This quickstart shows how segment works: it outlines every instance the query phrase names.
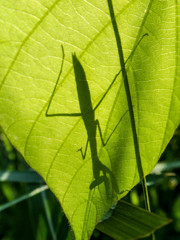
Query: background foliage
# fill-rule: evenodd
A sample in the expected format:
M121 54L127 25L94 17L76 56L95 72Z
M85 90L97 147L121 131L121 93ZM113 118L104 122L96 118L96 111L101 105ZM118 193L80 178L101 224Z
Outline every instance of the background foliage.
M44 204L44 197L42 193L36 196L18 204L0 213L0 239L5 240L28 240L53 239L47 218L47 210ZM166 216L173 219L173 222L166 226L156 232L156 240L179 240L180 232L180 169L177 168L165 175L148 175L149 191L152 211L163 216ZM49 191L44 192L50 211L54 232L58 240L72 240L71 233L67 220L60 207L59 203L52 193ZM29 168L21 156L11 145L3 133L0 134L0 170L25 170ZM31 184L7 182L0 182L0 204L2 204L11 201L37 187L37 184ZM176 131L174 136L165 151L160 161L169 164L175 161L180 161L180 128L176 130ZM143 198L141 186L137 185L125 198L125 200L137 205L143 207ZM110 238L101 233L97 230L95 230L91 240L108 240Z

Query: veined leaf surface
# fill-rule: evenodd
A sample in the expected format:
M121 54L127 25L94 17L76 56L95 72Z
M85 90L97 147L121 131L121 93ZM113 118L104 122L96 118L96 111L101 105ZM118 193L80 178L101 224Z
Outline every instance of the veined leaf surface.
M90 146L88 146L86 155L84 160L78 149L85 149L87 140L87 133L82 117L69 117L65 116L47 117L45 113L58 76L63 58L61 49L62 45L65 53L64 63L60 80L49 110L52 113L79 113L80 109L76 87L72 56L75 53L84 71L89 87L93 108L98 103L121 68L107 1L83 0L58 0L54 1L36 0L29 1L1 0L0 5L0 77L0 123L6 134L12 143L22 154L31 167L38 171L60 202L71 225L77 240L84 240L89 239L95 226L112 204L125 195L139 180L131 124L128 109L127 98L122 77L120 74L108 93L95 111L95 119L99 120L104 141L111 136L107 144L103 147L99 132L96 132L98 159L110 170L111 174L107 173L103 181L92 187L93 177L92 159ZM122 43L123 51L125 60L134 52L126 66L130 88L140 152L144 174L148 174L154 167L180 121L179 41L179 13L180 7L179 0L124 0L120 1L114 0L113 4ZM149 34L136 46L139 40L145 33Z

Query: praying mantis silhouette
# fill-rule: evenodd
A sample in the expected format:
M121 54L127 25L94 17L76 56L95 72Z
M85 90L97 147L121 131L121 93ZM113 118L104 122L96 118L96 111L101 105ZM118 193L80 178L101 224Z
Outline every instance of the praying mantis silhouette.
M116 192L119 192L116 182L114 178L111 170L101 162L98 155L96 135L97 135L97 128L99 132L103 148L108 143L112 135L117 128L123 117L127 114L128 110L124 112L124 113L119 120L116 125L112 132L107 139L106 142L103 140L103 136L100 125L99 120L95 118L95 111L104 99L114 83L121 72L121 70L116 74L113 80L107 89L103 96L94 108L92 105L91 96L89 88L84 69L80 62L76 56L76 53L72 54L72 59L74 71L76 86L77 90L80 109L81 113L49 113L50 106L58 84L63 68L64 61L65 55L63 45L62 48L62 61L60 71L53 91L49 101L48 106L45 113L46 117L64 116L71 117L79 117L81 116L85 126L87 134L87 142L85 147L84 154L82 148L82 147L76 151L80 151L82 158L85 160L89 142L91 155L93 172L94 181L90 185L90 190L103 182L105 182L107 186L107 174L109 174L111 178ZM141 38L136 46L133 50L131 54L126 61L127 62L130 58L134 52L138 45L142 39L146 34L141 37ZM101 171L103 175L100 175Z

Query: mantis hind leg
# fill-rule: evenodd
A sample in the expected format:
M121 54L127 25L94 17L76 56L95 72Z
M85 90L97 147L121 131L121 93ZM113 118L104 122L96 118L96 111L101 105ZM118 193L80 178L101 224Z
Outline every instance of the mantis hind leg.
M107 141L104 141L102 131L101 129L99 120L97 119L96 119L95 123L96 121L96 125L99 131L100 136L103 147L106 146L113 134L122 120L129 111L130 110L126 110L119 120L115 126L113 130L106 140Z

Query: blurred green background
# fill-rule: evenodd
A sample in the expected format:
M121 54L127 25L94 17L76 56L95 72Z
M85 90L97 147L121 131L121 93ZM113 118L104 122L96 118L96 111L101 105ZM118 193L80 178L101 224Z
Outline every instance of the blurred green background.
M49 190L47 190L33 197L12 206L0 212L0 240L6 240L68 240L72 239L70 227L68 222L57 200ZM147 178L151 207L152 212L165 216L173 220L170 224L155 232L156 240L180 240L180 157L180 126L176 131L172 139L168 145L159 162L163 163L166 169L156 168L155 174L150 174ZM8 180L4 180L5 171L31 171L22 157L12 146L4 134L0 130L0 206L8 202L10 202L32 191L40 186L41 179L35 179L36 176L27 183L23 182L20 178L16 177L16 181ZM125 200L141 207L144 207L144 202L141 184L139 184L133 189L132 189L124 199ZM95 230L91 240L109 240L112 239L97 230ZM152 238L143 238L147 240Z

